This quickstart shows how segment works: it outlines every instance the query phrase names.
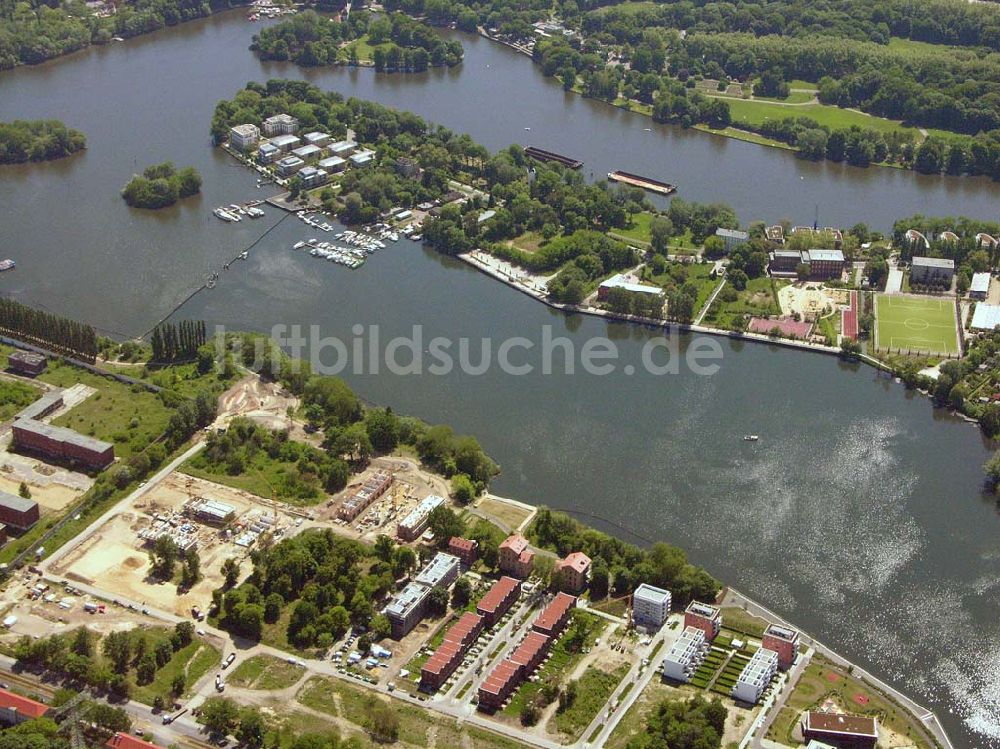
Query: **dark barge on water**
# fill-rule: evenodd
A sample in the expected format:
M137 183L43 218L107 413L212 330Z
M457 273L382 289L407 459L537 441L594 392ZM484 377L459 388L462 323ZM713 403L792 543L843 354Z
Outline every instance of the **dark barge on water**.
M655 179L644 177L628 172L618 170L608 173L609 180L623 183L638 187L653 192L668 195L676 191L676 186Z
M530 157L542 161L550 161L555 162L572 169L577 169L581 167L583 162L563 155L532 146L529 146L524 149L524 153Z

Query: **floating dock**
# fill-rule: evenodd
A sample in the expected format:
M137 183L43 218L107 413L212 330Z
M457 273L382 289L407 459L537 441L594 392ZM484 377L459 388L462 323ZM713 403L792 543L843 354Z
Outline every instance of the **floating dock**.
M572 169L577 169L581 167L584 162L549 151L532 146L529 146L524 149L525 154L530 157L542 161L550 161L555 162Z
M657 180L641 176L623 171L617 170L612 172L608 173L608 179L612 181L620 182L634 186L653 192L668 195L676 191L676 186Z

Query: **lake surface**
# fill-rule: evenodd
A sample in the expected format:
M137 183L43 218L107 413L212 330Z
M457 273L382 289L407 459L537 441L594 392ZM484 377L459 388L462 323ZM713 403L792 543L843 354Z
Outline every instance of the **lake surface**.
M1000 746L1000 520L995 499L983 496L981 465L990 454L976 429L949 417L868 368L770 346L716 339L724 356L715 376L633 374L516 377L502 374L429 376L346 375L367 399L475 434L504 468L494 487L498 493L582 513L591 522L620 533L620 527L682 545L694 560L937 711L958 747ZM379 76L368 70L300 70L290 65L262 64L246 49L255 26L232 14L84 53L48 65L0 74L0 119L56 117L87 132L87 152L59 163L0 169L0 255L17 259L17 271L0 276L0 292L127 336L143 332L281 217L273 208L261 221L226 225L211 216L211 207L261 196L253 176L208 142L212 107L251 80L305 76L320 86L410 110L463 132L493 149L515 142L545 147L583 159L587 175L623 168L677 183L685 199L729 201L744 219L812 221L817 204L823 225L862 222L887 230L895 218L917 212L993 217L1000 188L987 180L925 177L895 170L806 163L785 152L654 124L649 119L564 93L521 55L483 40L462 35L467 60L459 67L420 75ZM653 331L557 313L461 264L404 240L377 254L355 272L291 251L294 241L321 234L290 218L184 308L184 315L239 329L301 324L350 342L355 325L378 325L383 341L421 325L425 342L436 335L478 340L521 335L540 342L544 325L579 348L592 337L609 337L625 361L636 362ZM117 193L134 171L164 159L197 167L205 179L202 196L156 213L128 209ZM743 443L747 431L762 435L759 443Z

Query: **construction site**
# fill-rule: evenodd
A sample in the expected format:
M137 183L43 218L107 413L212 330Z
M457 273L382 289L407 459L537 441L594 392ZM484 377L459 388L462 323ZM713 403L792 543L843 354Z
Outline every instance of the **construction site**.
M238 490L174 472L162 482L148 490L97 529L53 568L53 572L83 585L98 585L102 590L181 615L189 614L194 606L205 609L211 600L211 592L223 584L222 564L231 557L242 562L264 533L278 537L301 524L301 519L283 513L277 503L266 502ZM169 537L181 552L195 552L199 555L201 579L189 590L181 590L174 581L162 581L152 576L150 553L155 542L163 536Z

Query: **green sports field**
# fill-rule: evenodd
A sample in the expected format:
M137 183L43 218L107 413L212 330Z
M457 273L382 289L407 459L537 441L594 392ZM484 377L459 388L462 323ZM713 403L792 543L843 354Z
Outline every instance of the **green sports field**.
M883 350L953 356L959 354L959 349L953 300L900 295L879 294L876 298L876 349Z

